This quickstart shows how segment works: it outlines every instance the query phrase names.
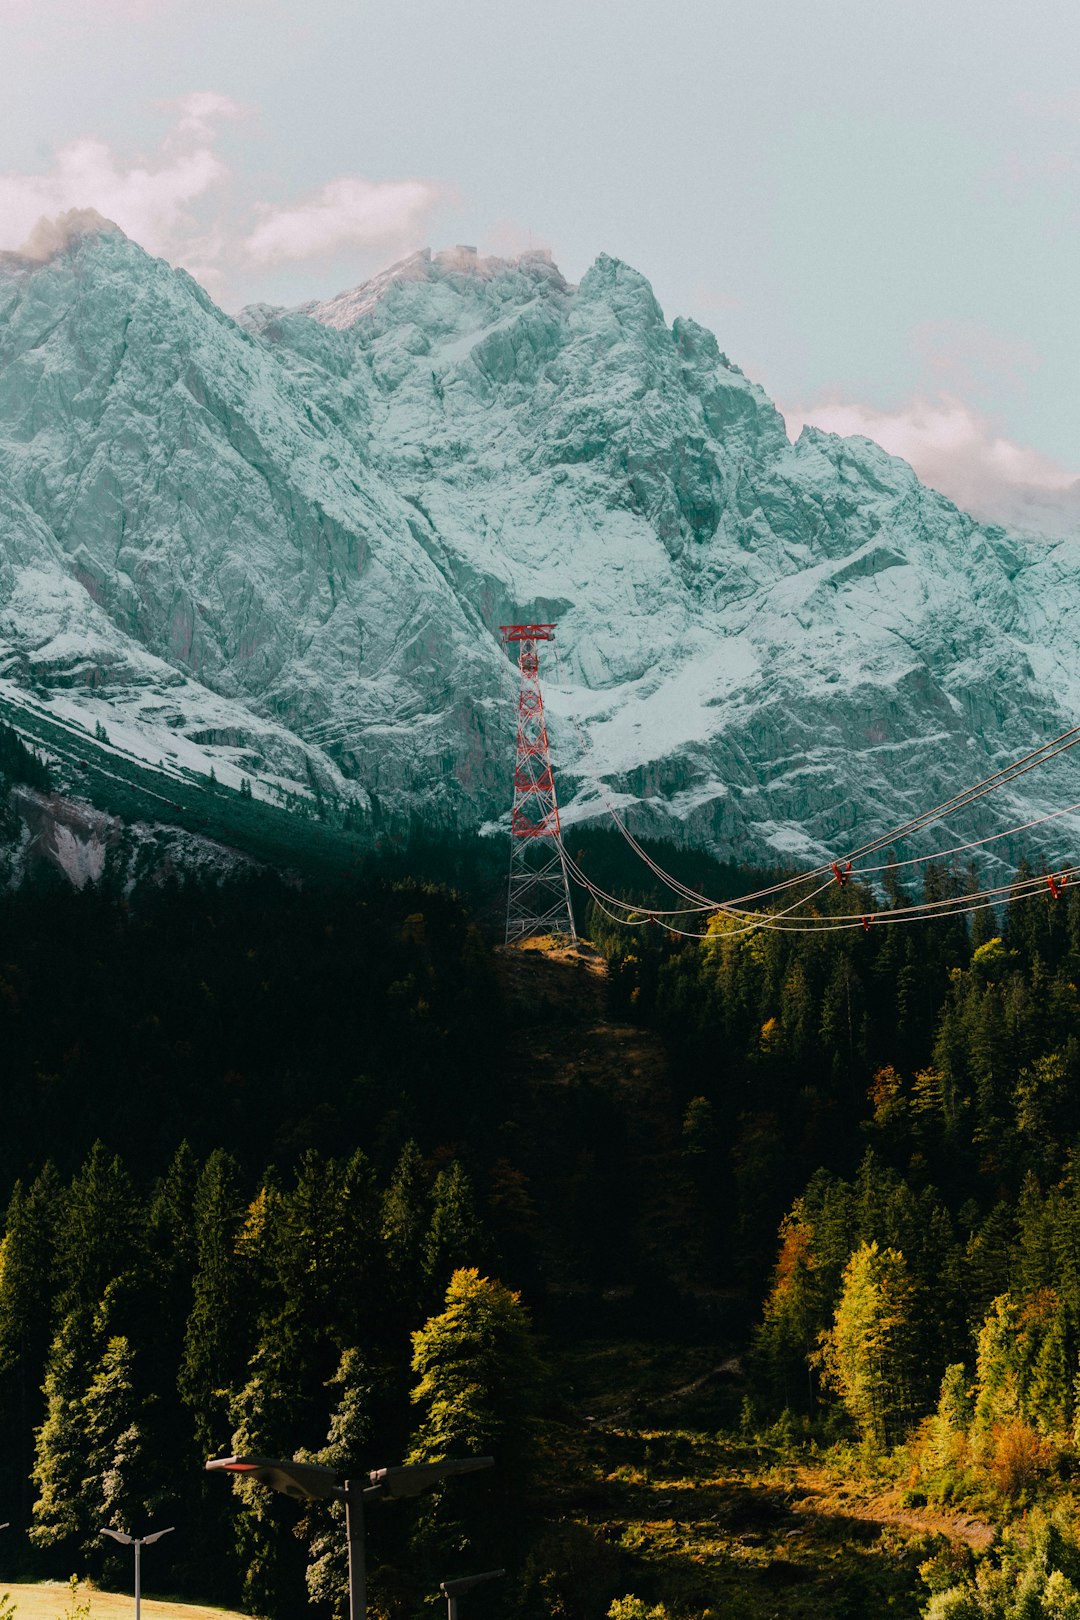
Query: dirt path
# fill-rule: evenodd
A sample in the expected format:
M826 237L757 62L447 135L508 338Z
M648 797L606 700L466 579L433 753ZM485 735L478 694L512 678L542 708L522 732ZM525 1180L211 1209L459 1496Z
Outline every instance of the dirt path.
M853 1521L861 1525L882 1528L893 1526L917 1535L943 1535L955 1542L962 1542L976 1550L989 1546L995 1533L993 1525L974 1516L929 1508L910 1508L902 1505L902 1493L899 1486L877 1491L863 1491L856 1482L839 1485L822 1469L799 1465L792 1470L793 1489L790 1500L793 1512L813 1516L819 1520Z

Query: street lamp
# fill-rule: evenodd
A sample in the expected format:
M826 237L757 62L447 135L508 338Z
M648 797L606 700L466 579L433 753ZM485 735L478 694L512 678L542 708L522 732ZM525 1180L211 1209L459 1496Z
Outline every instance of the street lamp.
M446 1596L448 1603L448 1620L457 1620L457 1599L479 1585L505 1575L505 1570L499 1569L451 1581L440 1583L440 1591Z
M495 1465L492 1457L445 1458L436 1462L379 1469L357 1479L348 1479L329 1467L292 1460L237 1456L207 1460L206 1470L228 1472L255 1480L298 1501L333 1500L345 1502L349 1576L350 1620L367 1620L364 1526L364 1503L368 1501L414 1497L447 1477L483 1470Z
M141 1551L143 1546L151 1545L173 1531L176 1527L168 1527L140 1538L133 1537L124 1532L109 1528L101 1528L100 1535L109 1537L121 1545L134 1547L135 1561L135 1620L140 1620L141 1614Z

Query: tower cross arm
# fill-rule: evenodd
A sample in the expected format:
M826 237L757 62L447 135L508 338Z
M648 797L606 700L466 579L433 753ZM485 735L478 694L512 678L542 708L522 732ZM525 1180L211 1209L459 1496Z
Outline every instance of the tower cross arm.
M517 624L499 626L503 642L541 641L551 641L555 639L555 624Z

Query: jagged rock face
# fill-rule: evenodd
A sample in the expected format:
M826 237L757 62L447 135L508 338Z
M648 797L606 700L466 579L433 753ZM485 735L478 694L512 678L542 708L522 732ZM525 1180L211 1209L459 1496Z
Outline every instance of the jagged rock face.
M80 891L106 878L123 893L150 884L159 884L179 874L197 873L213 882L258 870L256 864L238 852L177 828L135 822L126 824L83 803L18 785L0 797L0 827L14 836L0 837L0 888L15 887L27 878L58 877Z
M975 524L874 445L808 431L791 447L776 409L693 321L666 323L646 281L627 266L602 256L576 289L539 253L508 264L464 251L417 255L364 287L292 312L258 306L233 323L190 281L109 230L76 237L41 265L7 256L0 268L0 675L118 709L212 747L222 735L249 773L291 781L313 776L432 819L475 825L504 810L509 793L509 672L496 635L501 621L557 619L561 665L546 672L562 793L569 817L598 810L592 774L600 774L636 824L749 860L777 852L814 857L888 827L1071 723L1077 713L1077 545L1016 539ZM974 810L955 830L970 836L1022 819L1031 806L1080 800L1080 770L1064 760ZM1050 841L1068 850L1063 821Z

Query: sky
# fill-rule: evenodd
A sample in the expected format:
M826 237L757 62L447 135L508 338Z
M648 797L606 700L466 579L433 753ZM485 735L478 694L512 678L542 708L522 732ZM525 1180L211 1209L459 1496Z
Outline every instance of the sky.
M147 248L190 270L226 309L333 295L417 248L467 243L504 256L543 245L575 282L602 251L625 259L649 278L668 318L689 314L716 332L722 349L777 400L793 436L804 422L872 436L976 513L1050 532L1080 532L1080 9L1073 0L902 0L893 6L850 0L325 0L0 0L0 248L19 248L42 216L94 206Z

